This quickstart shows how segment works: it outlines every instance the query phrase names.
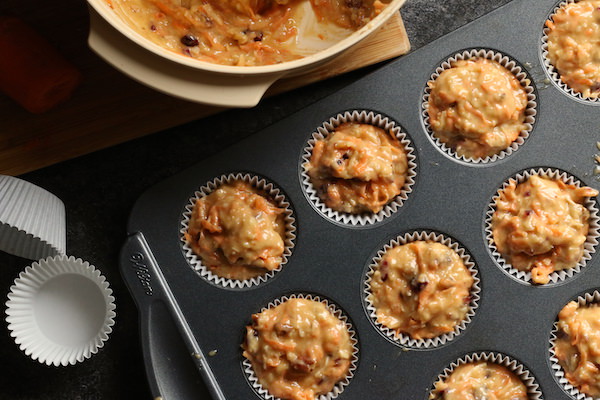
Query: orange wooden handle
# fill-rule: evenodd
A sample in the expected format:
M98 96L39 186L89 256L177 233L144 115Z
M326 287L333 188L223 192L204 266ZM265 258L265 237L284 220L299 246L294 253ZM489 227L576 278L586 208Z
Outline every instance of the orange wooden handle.
M72 93L82 79L81 73L59 53L47 40L18 18L12 17L0 16L0 89L30 112L35 113L41 113L47 111L71 97Z

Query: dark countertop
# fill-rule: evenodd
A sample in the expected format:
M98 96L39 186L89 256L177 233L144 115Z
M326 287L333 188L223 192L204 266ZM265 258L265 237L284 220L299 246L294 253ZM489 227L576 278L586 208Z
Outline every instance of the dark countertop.
M4 366L0 375L0 399L149 399L151 395L147 385L138 332L138 318L136 308L120 275L118 267L118 255L126 236L126 223L129 212L136 199L149 187L209 156L360 78L377 67L372 67L263 101L259 106L248 110L232 110L121 145L27 174L21 177L50 191L63 200L67 213L67 254L82 258L96 266L106 277L114 291L117 307L116 325L105 347L90 359L74 366L55 368L39 364L23 354L10 336L5 323L0 334L0 357ZM426 0L409 0L401 12L414 50L504 4L510 0L449 0L441 2ZM32 262L0 252L0 298L6 299L11 284L21 271Z

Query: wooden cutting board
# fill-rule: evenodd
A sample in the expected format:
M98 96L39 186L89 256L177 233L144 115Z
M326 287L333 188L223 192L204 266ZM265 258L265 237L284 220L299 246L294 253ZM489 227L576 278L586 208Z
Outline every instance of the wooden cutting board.
M86 4L80 0L62 0L58 2L40 2L36 0L4 0L0 6L0 14L10 14L19 16L48 38L59 50L81 70L84 76L84 82L68 102L51 111L41 115L30 114L0 93L0 174L18 175L207 116L223 109L188 102L165 95L148 88L130 79L107 64L87 47L87 38L89 22ZM409 51L410 45L401 16L397 14L377 32L330 63L307 74L279 81L272 86L267 95L273 95L401 55Z

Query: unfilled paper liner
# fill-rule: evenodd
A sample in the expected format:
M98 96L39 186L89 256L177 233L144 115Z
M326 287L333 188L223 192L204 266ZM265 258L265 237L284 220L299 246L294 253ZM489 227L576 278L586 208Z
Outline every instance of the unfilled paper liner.
M339 224L359 227L374 224L380 222L397 211L407 199L412 190L415 180L417 167L415 151L409 138L397 123L390 118L372 111L362 110L356 110L341 113L331 118L313 132L304 149L301 157L300 174L303 188L306 196L316 210L327 219ZM323 139L332 134L336 127L348 122L370 124L393 134L403 146L407 157L407 175L401 192L378 213L353 214L336 211L326 206L319 196L311 181L307 169L316 140Z
M21 272L11 288L6 305L6 319L10 333L22 351L31 358L47 365L64 366L83 361L103 347L114 325L115 311L114 297L107 281L94 266L73 257L55 256L34 263Z
M526 140L533 129L537 112L536 96L532 81L527 72L516 62L507 56L498 52L486 49L473 49L457 53L442 63L434 72L431 76L429 81L425 86L422 104L422 110L421 115L424 126L430 138L444 153L457 160L464 162L475 164L484 164L501 160L510 155L520 147ZM482 158L474 158L458 155L455 150L447 146L443 143L435 136L430 124L428 110L431 90L429 83L435 81L443 71L452 68L452 65L459 60L468 60L475 58L483 58L497 62L509 71L519 80L527 95L527 106L525 112L525 129L521 131L516 140L512 142L510 146L496 154Z
M574 398L578 400L596 400L598 399L586 395L578 390L578 388L574 386L568 381L556 355L554 350L557 338L558 328L558 321L555 321L550 336L550 346L549 350L550 356L550 362L553 373L559 384L563 386L564 390ZM579 307L584 307L593 304L600 304L600 294L597 290L590 293L586 293L580 296L575 299Z
M543 400L542 393L533 375L519 362L503 354L494 352L479 352L475 353L469 354L451 363L438 377L437 382L446 380L456 368L462 365L470 363L483 361L490 362L506 367L518 377L520 378L527 388L528 400ZM435 385L435 383L430 391L433 392Z
M600 106L600 96L595 98L585 97L579 92L575 91L562 81L559 73L550 61L548 54L548 36L550 29L544 24L541 40L541 54L542 62L550 79L564 92L575 99L579 101L594 105ZM567 0L559 3L550 13L545 20L553 20L553 16L562 8L570 4L578 2L580 0Z
M353 351L347 376L336 384L330 392L317 396L315 400L331 400L336 398L341 394L352 378L357 367L358 359L358 341L353 327L344 313L337 306L326 300L314 295L308 294L293 294L288 296L284 296L271 302L265 307L262 308L260 312L273 308L289 300L294 298L310 300L323 303L334 316L344 323L348 331L353 349ZM253 369L252 364L248 359L244 357L242 365L247 380L257 394L265 400L283 400L270 394L261 384Z
M429 349L441 346L449 342L459 335L467 326L471 321L479 305L480 293L480 281L477 269L469 254L458 243L446 236L435 232L419 231L401 235L384 246L371 261L367 268L363 288L365 302L367 314L373 324L386 338L394 343L408 348L421 349ZM389 250L395 247L419 240L437 242L445 245L455 251L459 256L473 277L473 284L470 291L471 298L468 311L464 318L460 323L456 325L453 331L433 338L421 339L412 339L409 334L398 333L393 329L387 327L377 321L376 309L372 302L371 283L372 277L385 253Z
M32 260L36 260L60 254L64 254L66 250L66 225L64 204L56 196L37 186L15 177L0 175L0 249L14 255Z
M266 281L282 269L291 255L296 236L295 219L290 204L280 190L272 183L263 178L247 173L232 173L222 175L202 186L189 200L185 207L181 222L180 238L184 255L191 267L204 279L214 284L227 288L246 288L257 285ZM238 280L221 277L211 272L202 262L201 258L196 255L185 239L193 209L198 199L208 195L223 184L230 183L237 180L241 180L268 194L278 207L284 210L285 226L284 250L281 264L275 269L271 271L266 270L265 274L247 280Z
M506 189L511 182L516 181L517 184L523 183L533 175L537 175L548 178L561 180L567 184L578 187L582 186L581 182L566 172L551 168L533 168L521 172L504 182L502 186L492 198L486 214L485 225L485 233L487 241L493 257L498 265L511 276L527 284L531 284L531 272L518 270L506 261L499 252L493 239L492 222L493 215L496 210L496 204L502 191ZM550 283L556 283L571 277L576 273L580 272L591 258L598 244L599 224L598 210L593 199L587 197L583 205L588 209L590 216L588 221L589 229L584 246L582 258L574 267L553 272L549 275Z

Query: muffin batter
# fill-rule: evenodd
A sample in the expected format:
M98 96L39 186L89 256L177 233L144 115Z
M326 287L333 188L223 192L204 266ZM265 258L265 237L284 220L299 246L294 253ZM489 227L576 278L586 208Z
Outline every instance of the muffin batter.
M517 185L513 180L500 194L492 220L492 228L495 245L505 260L518 270L531 272L533 282L539 284L549 283L549 276L552 272L574 267L581 258L588 231L589 212L584 205L585 198L599 195L597 190L587 187L578 188L573 185L568 185L561 181L533 175L526 181Z
M303 57L295 49L295 41L301 28L298 22L306 11L303 6L308 0L106 0L122 19L144 37L169 50L203 61L226 65L249 66L275 64ZM309 0L319 21L314 31L315 40L325 40L328 32L345 37L364 25L380 13L386 4L379 0L350 1L334 0ZM324 29L322 24L332 24L338 29Z
M560 75L561 80L572 89L587 98L598 98L600 94L600 0L583 0L568 4L557 11L546 23L549 30L548 35L548 58Z
M526 127L524 122L527 103L527 94L517 78L509 71L497 62L483 58L476 58L467 60L459 60L452 64L452 68L444 70L435 81L428 84L431 89L428 105L429 121L435 137L447 146L455 150L458 155L470 158L485 158L496 154L509 147Z
M377 321L398 334L406 334L415 339L431 338L450 332L464 319L469 309L470 291L473 284L473 277L456 252L443 244L429 241L417 241L392 248L385 253L372 276L370 300L376 309Z
M336 384L348 375L353 349L349 333L345 324L333 315L323 303L311 300L295 298L286 301L278 306L252 316L253 324L248 326L245 342L242 346L244 350L243 355L250 360L261 385L273 396L288 400L313 400L319 395L330 392Z
M408 163L404 147L392 133L368 124L344 123L326 138L315 142L310 161L306 167L311 180L321 199L329 208L337 211L356 214L370 212L377 213L388 203L402 191L407 175Z
M268 196L244 181L234 181L233 183L225 184L218 188L208 195L197 200L191 215L188 230L184 237L195 254L201 258L203 265L216 275L230 279L243 280L262 275L279 267L283 259L285 230L284 210L276 206Z
M579 307L575 301L571 301L559 312L558 332L555 349L556 356L565 373L567 380L581 392L596 399L600 395L600 306L594 305Z
M480 361L466 364L457 367L445 381L440 381L436 382L435 387L430 396L430 400L527 400L528 398L526 386L517 376L505 367L491 362Z

